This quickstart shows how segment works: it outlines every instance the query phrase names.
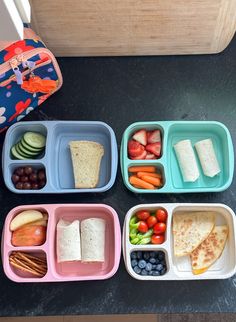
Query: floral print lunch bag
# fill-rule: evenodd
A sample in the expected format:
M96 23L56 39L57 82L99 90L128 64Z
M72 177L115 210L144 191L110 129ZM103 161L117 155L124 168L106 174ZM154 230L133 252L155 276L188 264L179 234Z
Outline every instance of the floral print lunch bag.
M0 132L4 131L12 124L20 120L31 111L43 102L61 87L62 83L62 77L60 69L56 60L51 51L47 49L45 45L39 37L31 29L25 26L24 31L24 40L13 42L6 42L0 41Z

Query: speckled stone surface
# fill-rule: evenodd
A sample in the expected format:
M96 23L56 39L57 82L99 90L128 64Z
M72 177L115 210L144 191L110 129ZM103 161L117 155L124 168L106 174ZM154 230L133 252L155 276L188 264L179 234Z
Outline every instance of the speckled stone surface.
M215 120L223 122L230 130L234 143L236 143L236 37L230 46L220 55L192 56L96 58L58 58L64 78L64 84L61 90L41 105L40 109L32 112L25 120L100 120L108 123L115 131L119 147L123 132L129 124L136 121L163 120ZM0 267L0 316L38 315L97 314L128 313L207 312L236 312L236 277L226 280L212 281L148 282L137 281L131 278L125 269L122 257L119 269L114 277L106 281L26 284L16 284L7 279ZM2 229L6 215L13 206L25 204L51 203L100 202L108 204L115 208L119 215L121 226L128 208L140 203L163 202L222 202L236 210L236 184L235 179L229 189L223 193L136 195L127 190L122 182L120 169L118 169L117 180L112 189L102 194L42 195L19 195L9 192L5 187L1 176L0 198L1 212L0 222ZM0 146L2 147L4 135L0 136Z

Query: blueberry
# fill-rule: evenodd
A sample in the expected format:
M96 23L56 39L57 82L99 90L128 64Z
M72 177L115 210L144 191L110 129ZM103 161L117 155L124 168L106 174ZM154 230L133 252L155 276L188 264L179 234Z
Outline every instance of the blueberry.
M152 270L155 270L157 265L153 264L152 265Z
M160 273L162 275L164 275L166 272L166 268L163 268Z
M143 257L145 260L148 260L150 256L149 253L150 252L144 252Z
M146 266L146 268L144 268L148 271L151 271L152 269L152 264L151 263L147 263Z
M141 269L137 266L136 265L133 269L135 273L140 274L141 273Z
M144 269L142 269L141 274L141 275L145 276L143 275L148 275L148 272Z
M150 251L150 257L155 258L156 258L156 252L152 251L151 253Z
M158 258L160 261L164 259L165 257L165 256L163 252L159 252L158 254Z
M152 264L156 264L156 259L152 257L149 259L150 264L151 263Z
M138 265L138 261L135 259L134 258L131 262L131 266L134 267Z
M152 276L153 275L153 271L149 271L148 274L148 275Z
M158 259L156 259L156 264L160 264L161 261Z
M132 252L131 255L131 259L137 259L137 253L136 252Z
M158 264L156 267L156 271L162 272L160 271L163 269L163 265L162 264Z
M153 276L160 276L160 272L158 271L153 271Z
M137 254L137 259L142 259L142 251L138 251Z
M138 266L142 269L144 269L146 266L146 261L142 259L143 260L139 260L138 262Z

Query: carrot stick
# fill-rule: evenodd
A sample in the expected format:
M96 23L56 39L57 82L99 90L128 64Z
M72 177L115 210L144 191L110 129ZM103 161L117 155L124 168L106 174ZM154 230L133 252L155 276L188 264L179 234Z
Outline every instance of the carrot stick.
M160 178L156 178L149 176L144 176L143 175L142 180L146 181L146 182L158 187L162 186L161 185L161 181Z
M142 171L142 172L146 172L150 173L151 171L151 173L156 171L156 170L155 166L130 166L128 170L133 173Z
M133 185L140 186L140 188L147 189L151 189L151 190L155 189L154 185L151 184L144 181L139 178L138 178L135 176L130 176L129 179L130 184Z
M158 173L154 173L142 172L138 172L137 175L137 177L142 179L143 176L150 176L156 178L160 178L161 180L162 176L162 175Z

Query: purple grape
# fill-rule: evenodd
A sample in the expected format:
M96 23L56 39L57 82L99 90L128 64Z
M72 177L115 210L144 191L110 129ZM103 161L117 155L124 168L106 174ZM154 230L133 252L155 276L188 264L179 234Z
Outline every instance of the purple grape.
M16 174L13 174L11 180L12 178L12 181L15 185L18 181L19 182L20 177Z
M16 174L20 176L23 176L24 174L24 168L22 167L17 168L14 172L14 174Z
M33 183L35 182L31 183L31 188L34 190L38 190L39 188L39 187L38 183Z
M31 188L31 184L28 182L24 182L23 185L23 189L26 190L30 190Z
M28 166L24 168L24 172L26 175L30 175L33 171L32 167Z
M20 181L24 183L29 181L28 176L21 176L20 179Z
M31 175L30 173L29 180L32 182L36 182L37 180L37 174L36 173L32 173Z
M41 181L45 181L46 177L44 168L43 170L39 170L37 176L38 174L38 179Z
M16 189L22 190L23 188L23 183L22 182L18 182L15 186Z

